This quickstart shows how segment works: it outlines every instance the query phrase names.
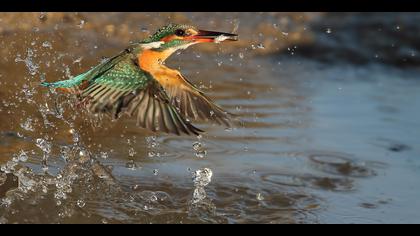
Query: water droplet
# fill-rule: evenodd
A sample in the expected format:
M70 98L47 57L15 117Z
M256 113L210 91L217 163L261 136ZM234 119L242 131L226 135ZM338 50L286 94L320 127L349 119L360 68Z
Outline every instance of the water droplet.
M77 25L80 29L83 28L83 27L85 23L84 19L83 21L82 19L78 25Z
M263 195L261 193L257 193L256 198L258 201L263 201L264 199Z
M156 177L158 174L158 169L154 169L153 172L153 173Z
M27 118L25 122L20 125L22 128L28 131L34 131L34 129L32 125L32 120L31 118Z
M18 155L18 161L25 162L28 160L28 156L26 152L22 150L21 150L19 154Z
M282 32L282 35L287 36L290 34L287 32Z
M156 195L154 193L150 198L150 199L152 202L156 202L158 199Z
M203 145L199 142L194 142L193 145L193 149L196 151L198 151L202 146Z
M48 153L52 152L51 151L51 143L50 143L47 141L41 138L39 138L36 140L36 144L43 152Z
M158 146L160 144L155 140L157 140L156 136L152 136L144 138L146 139L146 142L149 148L154 148Z
M88 154L86 150L82 150L79 152L79 156L81 157L85 157L89 155L86 154Z
M26 98L29 98L26 100L31 101L32 101L31 99L33 96L35 92L35 89L30 87L29 85L25 84L24 83L22 90L25 95Z
M265 49L265 46L261 43L260 42L257 46L258 49Z
M78 143L79 141L79 135L76 131L76 130L72 128L72 129L69 130L69 133L72 134L72 138L74 143Z
M331 34L332 32L333 31L329 28L327 28L326 31L327 34Z
M86 203L81 199L77 200L77 206L81 208L83 208L84 207Z
M157 154L153 151L149 151L151 152L148 152L148 157L155 157L156 155Z
M205 150L200 150L195 153L196 157L200 158L204 158L207 154L207 151Z
M194 189L192 203L193 204L199 203L199 202L204 200L207 196L207 195L204 188L202 187L197 187Z
M106 152L101 152L100 155L102 159L107 159L108 157L108 153Z
M45 21L47 18L47 13L45 12L41 12L39 16L39 18L41 21Z
M213 174L211 169L209 168L203 168L195 171L192 178L193 180L194 185L197 187L203 187L208 185L211 181L212 176Z
M135 164L134 160L129 160L129 162L127 162L125 166L127 166L125 167L131 170L133 170L137 169L137 165Z
M136 153L136 152L133 147L130 147L129 150L129 155L130 157L134 157Z
M239 58L242 59L244 59L244 55L241 51L239 54Z
M198 142L194 142L193 145L193 149L195 152L195 156L199 158L203 158L207 155L207 151L204 148L202 144L203 143Z
M42 45L42 47L52 49L52 44L48 41L44 41Z
M80 57L76 59L73 61L73 64L80 63L82 61L83 57Z

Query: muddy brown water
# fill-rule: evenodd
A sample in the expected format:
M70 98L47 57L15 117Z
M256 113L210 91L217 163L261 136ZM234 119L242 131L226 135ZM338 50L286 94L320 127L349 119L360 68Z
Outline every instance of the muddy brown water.
M42 80L55 81L80 73L124 48L130 40L152 29L151 25L165 23L155 19L159 14L134 13L130 14L102 13L33 15L11 16L7 13L0 17L4 23L1 36L0 91L0 223L403 223L419 223L420 171L418 136L420 128L420 84L417 67L406 68L382 63L332 63L312 57L297 56L301 44L308 44L308 39L317 39L320 32L310 31L311 22L317 20L322 25L323 14L261 14L251 20L247 14L178 13L173 15L162 14L169 19L197 23L212 29L220 27L227 31L234 27L235 19L240 21L238 28L245 43L195 46L172 57L167 64L182 71L188 78L204 90L221 106L241 116L244 124L232 129L201 123L196 124L208 132L201 137L175 136L148 132L135 126L135 121L125 118L113 123L107 118L93 117L70 103L71 99L33 84ZM295 38L279 42L266 40L265 35L291 37L287 32L295 32ZM247 35L247 26L258 26L265 34L254 32ZM32 16L47 21L34 26L29 23ZM106 26L110 19L115 19L115 26ZM142 19L142 23L134 24L132 19Z

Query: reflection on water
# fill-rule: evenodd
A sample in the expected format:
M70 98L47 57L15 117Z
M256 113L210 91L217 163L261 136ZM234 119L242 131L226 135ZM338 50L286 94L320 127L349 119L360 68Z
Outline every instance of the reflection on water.
M170 59L170 66L181 69L183 73L225 108L241 116L242 123L231 129L203 123L197 125L208 132L201 137L180 137L153 133L137 128L134 121L126 118L114 123L106 117L93 117L82 110L69 98L36 86L32 82L60 80L81 72L96 64L102 56L109 56L121 50L131 38L147 35L151 26L141 30L129 25L120 28L104 25L108 18L107 14L94 14L86 16L89 20L81 25L84 14L63 17L59 14L46 15L36 30L21 23L19 30L4 27L1 35L3 55L1 59L0 122L0 223L174 223L238 223L399 222L416 222L420 208L417 191L420 169L416 131L419 126L419 112L416 105L420 100L418 90L420 85L415 68L402 71L396 67L374 64L365 65L339 64L330 65L295 55L287 50L279 56L244 49L245 45L196 46ZM246 20L248 14L238 14L242 27L255 24L267 35L274 23L277 30L267 36L264 48L272 53L288 44L306 43L311 32L298 29L323 16L307 14L302 18L292 14L265 14L258 16L259 21ZM155 25L153 14L117 14L122 22L142 17ZM177 14L169 16L180 21L201 21L198 14ZM262 36L253 34L244 38L245 44L257 44ZM215 20L211 23L200 22L205 26L226 27L230 24ZM270 44L277 34L296 38ZM105 26L106 34L99 31Z

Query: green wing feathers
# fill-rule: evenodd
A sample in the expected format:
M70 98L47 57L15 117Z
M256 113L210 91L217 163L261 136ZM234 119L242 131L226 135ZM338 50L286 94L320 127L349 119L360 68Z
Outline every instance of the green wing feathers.
M128 58L127 60L123 60L107 71L93 80L81 93L81 97L84 99L89 99L88 109L96 113L99 112L110 112L119 99L139 89L143 89L149 81L147 76L135 67L132 61Z
M107 113L116 119L122 114L136 117L138 126L154 131L160 131L180 135L181 133L198 135L202 131L192 125L183 118L175 109L171 104L165 93L158 83L151 78L148 74L138 69L133 60L128 58L117 64L111 69L93 81L93 83L80 94L84 99L88 99L88 109L95 113Z
M147 73L139 69L134 58L128 55L124 57L115 57L83 74L69 80L52 83L42 83L43 86L58 88L78 88L78 96L87 109L93 113L105 113L116 119L124 114L136 117L138 126L154 131L160 131L179 135L183 133L197 135L203 131L195 127L189 122L177 111L168 98L166 93L160 85Z

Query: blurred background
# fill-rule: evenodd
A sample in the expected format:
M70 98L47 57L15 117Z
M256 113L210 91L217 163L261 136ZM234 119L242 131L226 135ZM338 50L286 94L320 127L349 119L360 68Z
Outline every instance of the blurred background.
M420 223L420 205L419 200L420 168L418 134L420 130L419 27L420 13L230 13L226 12L168 13L38 13L0 13L0 199L0 223ZM208 132L200 137L179 137L163 134L154 134L135 126L135 121L125 118L113 123L105 117L95 117L76 106L71 98L36 85L41 81L56 81L71 78L119 52L131 43L144 39L161 27L171 22L190 24L202 29L238 33L240 41L231 43L197 45L172 56L165 64L179 70L224 108L241 116L243 125L229 129L202 123L196 125Z

